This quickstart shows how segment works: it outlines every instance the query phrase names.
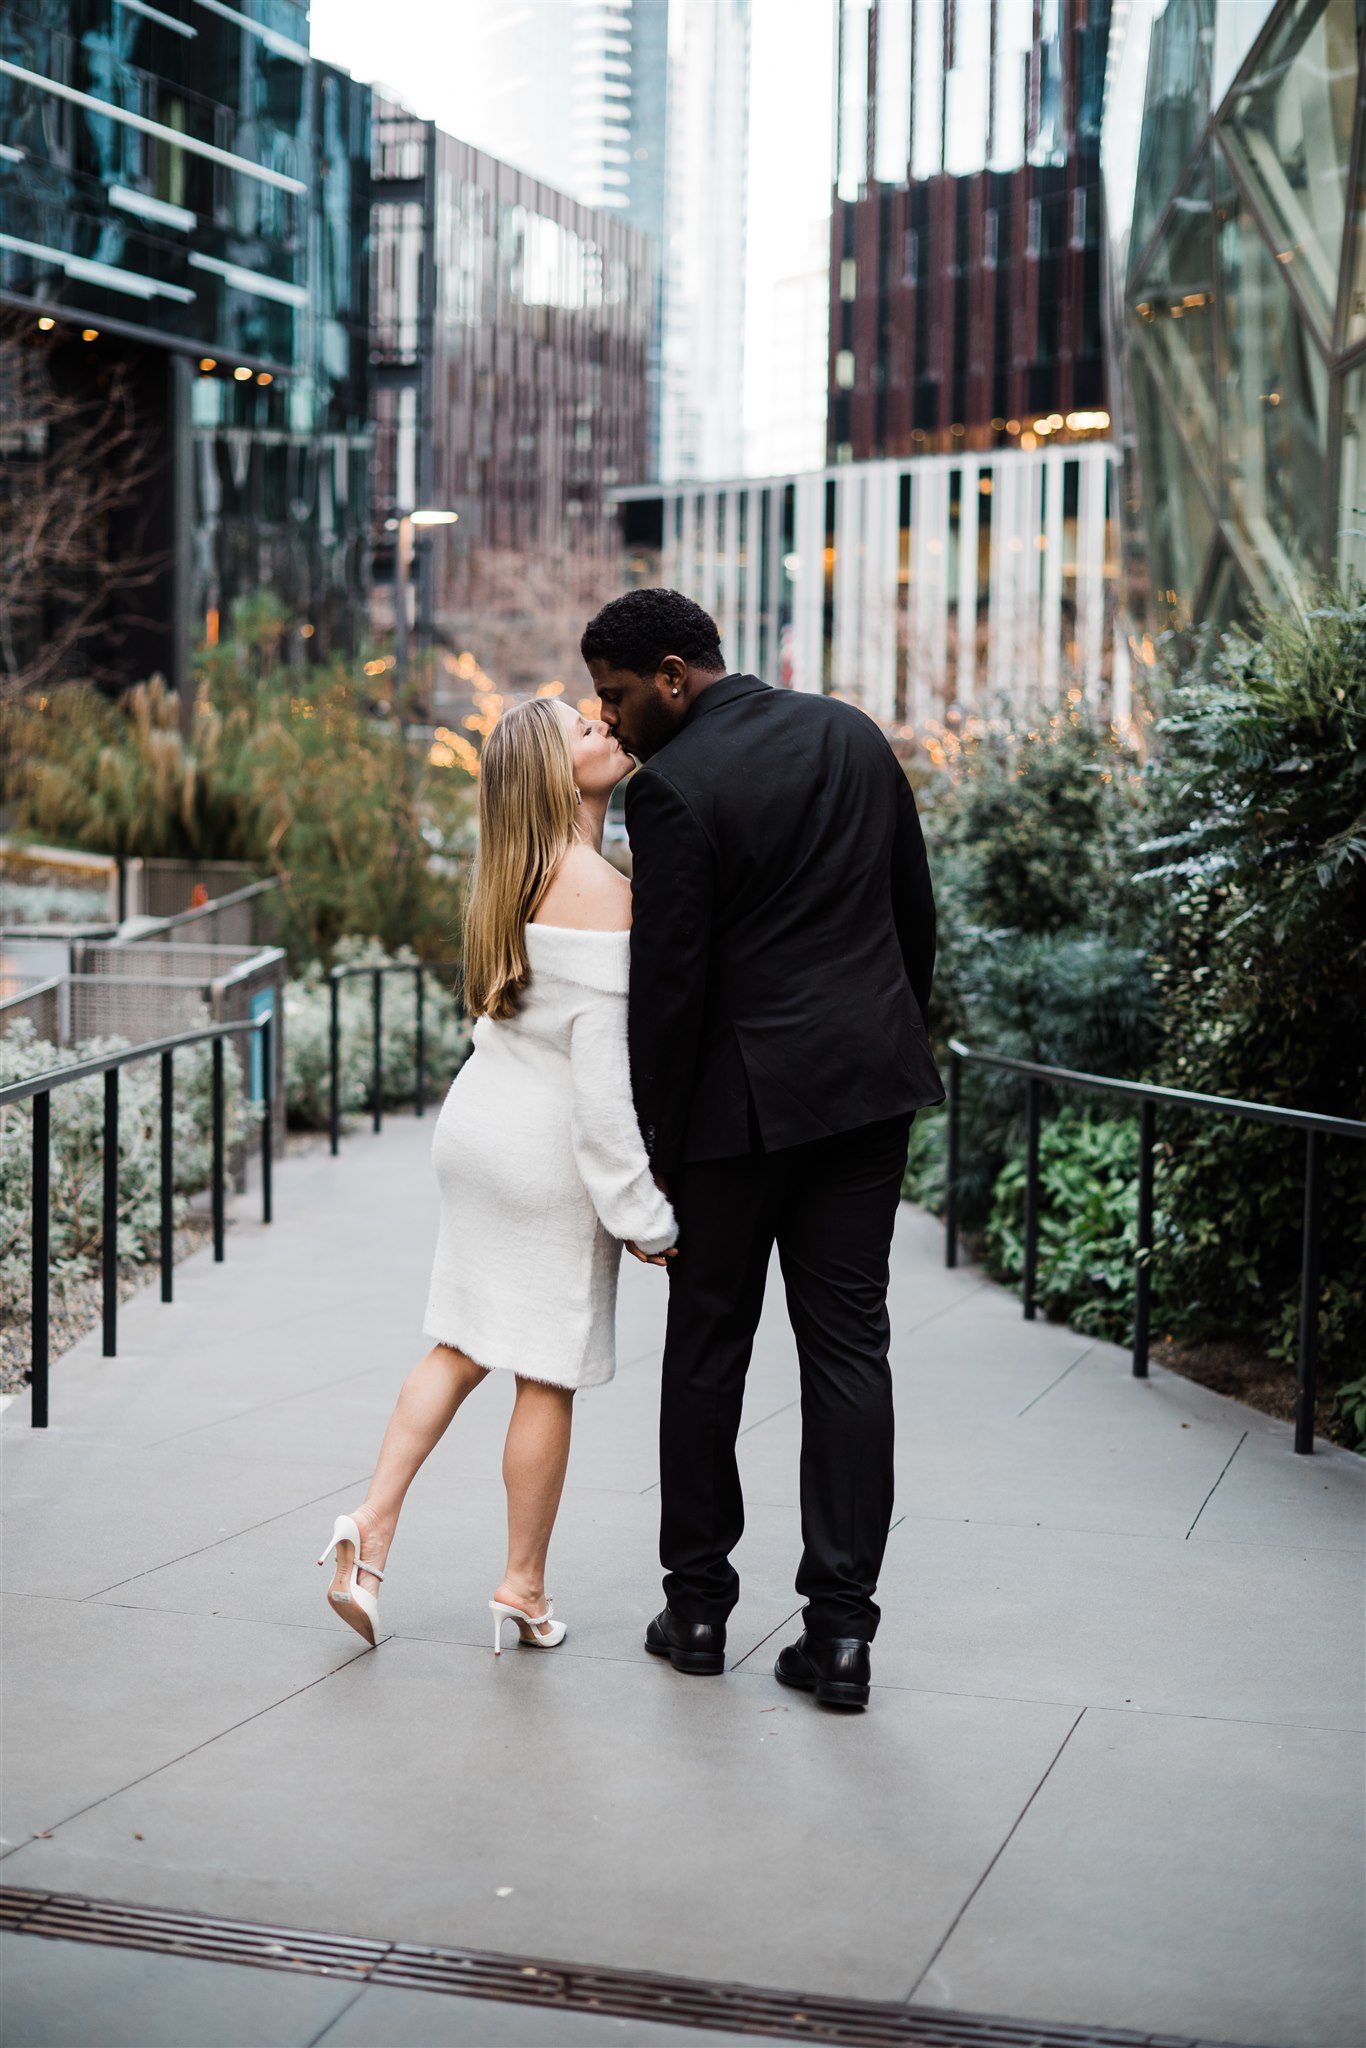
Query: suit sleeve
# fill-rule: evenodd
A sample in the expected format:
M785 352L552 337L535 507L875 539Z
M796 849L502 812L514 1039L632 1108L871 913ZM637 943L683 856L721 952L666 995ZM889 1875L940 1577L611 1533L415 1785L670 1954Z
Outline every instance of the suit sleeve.
M895 923L907 977L927 1028L936 950L936 912L922 830L910 785L899 763L896 767L896 820L892 852L892 898Z
M630 970L629 1049L635 1107L649 1159L656 1171L667 1175L679 1166L699 1055L709 964L714 888L712 851L688 803L663 776L645 771L628 784L626 817L633 858L633 915Z

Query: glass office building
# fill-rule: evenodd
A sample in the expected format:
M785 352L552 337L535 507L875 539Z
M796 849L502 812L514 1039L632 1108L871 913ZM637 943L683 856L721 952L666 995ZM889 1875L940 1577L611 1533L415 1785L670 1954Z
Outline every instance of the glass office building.
M367 359L362 254L368 223L369 89L309 59L306 8L296 0L264 0L253 13L203 0L164 0L155 8L117 0L11 0L0 14L0 301L27 317L65 388L91 387L116 366L137 397L140 441L159 452L140 539L165 562L159 581L139 602L140 620L119 638L129 680L157 668L183 683L191 635L214 637L235 598L269 586L311 631L313 652L349 642L360 619L367 517Z
M1137 648L1150 657L1152 635L1171 624L1229 620L1251 594L1275 605L1303 603L1318 577L1366 572L1366 487L1362 453L1366 408L1366 176L1362 0L1134 0L1118 20L1107 91L1104 161L1111 241L1111 296L1118 423L1125 447L1126 585Z
M647 358L655 285L653 245L617 211L589 208L378 97L374 103L370 283L376 441L374 476L377 567L391 577L396 520L420 505L456 511L460 523L425 537L414 556L414 624L421 639L468 647L472 612L507 609L555 559L615 566L617 535L609 489L645 473L648 418ZM376 611L388 626L388 595Z
M831 462L979 447L1030 446L1041 416L1058 442L1108 427L1102 310L1101 115L1111 0L840 0L836 168L832 235L828 451Z

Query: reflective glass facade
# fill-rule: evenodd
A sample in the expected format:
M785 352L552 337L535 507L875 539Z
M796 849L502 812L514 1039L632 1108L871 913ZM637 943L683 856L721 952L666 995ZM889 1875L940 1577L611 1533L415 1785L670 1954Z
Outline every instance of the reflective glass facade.
M647 357L656 282L652 243L616 212L588 208L378 98L374 106L370 270L374 377L376 552L382 574L395 544L384 522L422 505L457 511L460 524L425 536L414 558L418 631L463 646L476 584L501 566L507 591L527 583L527 566L561 554L615 564L619 537L607 490L645 471L649 409Z
M829 451L832 462L969 447L1031 447L1040 436L1070 440L1108 428L1103 326L1100 132L1110 7L1107 0L840 0L837 159L832 232Z
M1366 572L1366 507L1361 458L1363 368L1366 364L1366 167L1363 163L1363 0L1135 0L1110 59L1104 165L1111 234L1111 323L1118 378L1118 423L1126 448L1126 590L1138 647L1166 625L1226 619L1250 593L1272 603L1302 602L1318 576Z
M156 8L108 0L9 0L0 26L0 300L56 323L43 336L67 383L117 363L133 378L148 440L163 448L155 537L169 561L163 586L127 653L130 677L156 666L183 680L189 637L214 634L235 598L269 587L311 631L310 652L349 643L362 614L367 513L368 378L363 251L368 224L369 89L309 59L307 13L300 0L246 0L241 8L193 0L162 0Z

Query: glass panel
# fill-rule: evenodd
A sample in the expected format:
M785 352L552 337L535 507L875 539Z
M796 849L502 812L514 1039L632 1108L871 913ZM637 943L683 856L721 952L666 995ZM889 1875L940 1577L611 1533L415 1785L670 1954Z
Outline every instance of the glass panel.
M1214 568L1204 608L1203 622L1216 635L1222 636L1235 626L1251 625L1251 604L1253 595L1232 553L1225 547L1221 552Z
M1366 339L1366 159L1362 164L1353 209L1352 233L1354 240L1353 258L1347 286L1347 301L1343 316L1344 346L1351 347Z
M1217 106L1227 92L1251 47L1274 8L1275 0L1219 0L1215 12L1211 85L1212 103Z
M1224 470L1230 507L1245 535L1281 587L1290 593L1322 565L1323 495L1328 461L1328 373L1284 279L1283 271L1235 193L1227 171L1220 165L1215 179L1225 367L1221 406L1224 434Z
M1206 159L1178 195L1160 241L1132 290L1135 322L1146 341L1154 369L1161 375L1169 402L1212 487L1217 472L1216 373L1214 350L1214 240L1209 166Z
M1153 598L1157 611L1181 626L1190 622L1206 556L1216 531L1216 520L1173 419L1162 402L1144 350L1131 350L1131 371L1138 436Z
M1336 528L1337 574L1344 584L1351 574L1366 582L1366 370L1359 366L1343 379Z
M847 200L856 200L867 178L867 70L870 0L844 0L840 13L838 137L838 197Z
M943 144L942 94L944 82L944 39L943 0L918 0L914 25L911 177L928 178L943 170Z
M877 88L874 176L881 182L897 184L907 181L910 144L911 46L912 0L880 0L876 52Z
M1130 248L1134 260L1142 252L1199 136L1209 110L1202 41L1211 27L1213 0L1172 0L1152 26Z
M1230 146L1270 212L1280 239L1277 260L1290 267L1323 317L1325 333L1331 334L1346 211L1347 180L1358 72L1356 0L1296 0L1251 78L1233 97L1223 121Z

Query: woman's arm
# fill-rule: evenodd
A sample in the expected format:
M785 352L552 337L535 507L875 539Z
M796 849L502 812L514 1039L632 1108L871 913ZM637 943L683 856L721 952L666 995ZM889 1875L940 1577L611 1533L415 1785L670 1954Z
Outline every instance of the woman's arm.
M659 1254L676 1242L677 1230L672 1208L653 1178L639 1131L632 1100L627 1050L625 1001L619 994L587 994L571 1026L572 1142L577 1168L604 1227L617 1239L633 1242L645 1254Z

